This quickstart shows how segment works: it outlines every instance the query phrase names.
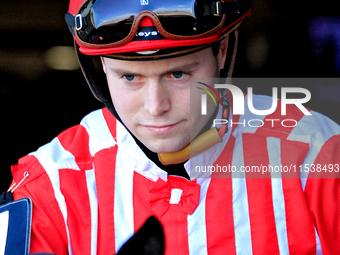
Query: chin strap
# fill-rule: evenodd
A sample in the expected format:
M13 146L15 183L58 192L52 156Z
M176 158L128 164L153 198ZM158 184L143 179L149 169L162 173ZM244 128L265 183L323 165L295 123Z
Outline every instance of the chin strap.
M186 147L179 151L170 153L158 153L158 156L160 161L163 165L178 164L184 162L190 158L201 153L207 149L222 141L222 139L218 132L216 127L207 131L199 136L195 139L189 144Z
M158 157L160 161L163 165L167 165L183 163L192 157L196 156L218 143L223 141L223 136L228 130L228 124L223 124L219 130L215 127L205 132L197 137L189 144L181 150L176 152L168 153L158 153ZM229 118L230 106L228 98L225 96L222 97L223 108L223 112L222 119L228 120ZM228 123L228 121L225 122Z

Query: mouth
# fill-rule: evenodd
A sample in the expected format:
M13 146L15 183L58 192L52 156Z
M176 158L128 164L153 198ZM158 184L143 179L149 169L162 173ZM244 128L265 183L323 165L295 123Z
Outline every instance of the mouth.
M178 122L173 124L159 125L142 125L150 131L155 134L166 134L172 132L177 126L180 122Z

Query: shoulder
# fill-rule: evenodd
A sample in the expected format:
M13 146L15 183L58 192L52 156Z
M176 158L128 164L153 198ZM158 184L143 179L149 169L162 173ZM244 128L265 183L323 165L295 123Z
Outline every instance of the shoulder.
M278 138L282 140L305 143L310 145L319 149L329 140L339 140L340 130L340 126L329 118L315 111L308 109L304 112L294 104L289 104L285 105L283 110L281 99L274 101L271 96L256 95L252 95L251 103L248 102L248 95L245 96L245 106L243 115L235 115L233 118L234 123L238 123L235 129L235 135L247 133L265 137L271 137ZM259 111L264 112L272 108L275 110L269 112L269 114L259 114Z
M115 136L116 138L116 120L109 112L106 108L92 112L83 118L80 124L70 128L65 131L56 137L48 146L61 146L67 151L71 153L76 159L76 161L85 163L89 161L94 157L96 153L104 149L109 148L116 145Z
M54 174L62 169L75 170L88 170L93 168L93 158L99 151L116 146L115 134L116 130L116 120L109 112L106 108L104 108L90 113L82 119L81 123L66 130L53 139L52 141L42 146L35 151L20 159L17 165L12 167L13 182L19 183L26 172L30 174L25 183L45 174L52 178Z
M287 105L285 114L282 114L280 100L277 100L277 107L272 113L265 115L261 115L255 114L249 109L246 95L245 100L244 114L233 116L232 135L234 143L229 143L234 146L234 151L243 151L244 158L254 160L259 163L262 155L270 160L278 161L274 164L300 167L304 170L304 164L306 169L303 173L302 177L308 177L310 166L329 165L334 168L339 167L340 149L340 126L329 118L321 114L308 109L308 115L304 113L295 105ZM265 110L270 109L274 101L271 97L253 95L252 106L258 110ZM250 165L256 164L251 161Z

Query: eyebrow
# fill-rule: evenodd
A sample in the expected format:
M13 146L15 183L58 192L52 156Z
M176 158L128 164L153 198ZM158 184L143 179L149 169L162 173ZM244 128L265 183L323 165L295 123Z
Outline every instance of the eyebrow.
M171 67L161 74L162 75L173 72L178 71L182 71L182 70L186 71L194 69L195 69L202 64L198 62L195 62L193 63ZM139 75L143 75L143 73L134 72L134 71L127 69L129 68L123 69L122 69L118 67L110 67L109 69L114 72L118 74L122 74Z
M188 65L177 66L173 68L170 68L167 72L167 73L176 71L187 70L191 70L196 68L200 65L202 64L198 62L193 62L195 63L186 64Z

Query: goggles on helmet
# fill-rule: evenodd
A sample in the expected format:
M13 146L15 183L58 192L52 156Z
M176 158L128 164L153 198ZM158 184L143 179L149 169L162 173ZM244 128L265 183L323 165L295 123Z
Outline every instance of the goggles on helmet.
M248 12L250 7L250 0L238 0L225 2L208 0L140 0L137 5L135 0L114 1L110 0L90 0L84 2L80 7L76 15L66 14L66 22L72 29L78 43L87 48L96 48L119 47L133 40L138 30L141 20L145 17L150 17L159 33L167 39L176 40L196 39L205 38L217 34L225 27L231 23L227 20L234 21L241 17L249 16Z

